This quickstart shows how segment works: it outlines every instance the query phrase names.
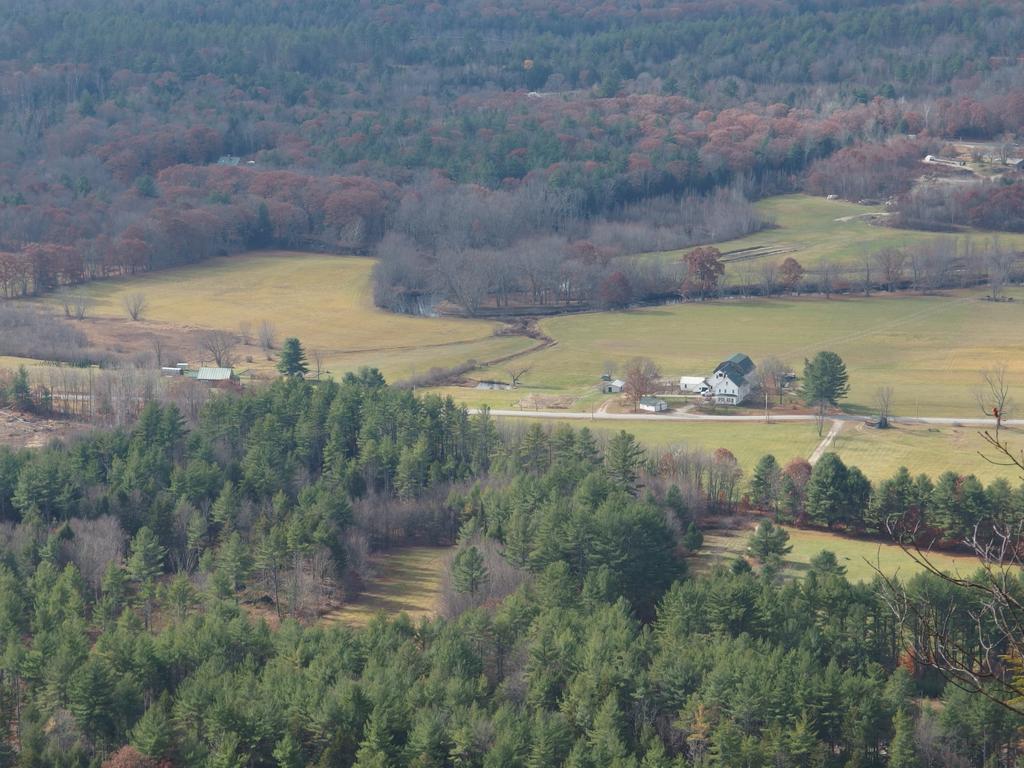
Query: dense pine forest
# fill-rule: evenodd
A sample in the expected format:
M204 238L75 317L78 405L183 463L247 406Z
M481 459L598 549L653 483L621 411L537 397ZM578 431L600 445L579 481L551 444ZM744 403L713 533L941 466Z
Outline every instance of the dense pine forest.
M998 482L984 490L973 478L912 479L904 472L876 488L830 454L813 468L764 458L751 478L743 478L727 452L651 455L626 432L601 441L586 429L499 428L486 412L471 416L450 401L391 388L373 370L334 383L285 379L257 391L213 397L190 427L173 405L149 404L131 429L99 432L35 452L0 449L0 634L0 710L4 719L2 763L17 766L629 766L987 766L1016 764L1020 718L997 703L1006 690L992 681L988 698L946 683L913 649L927 646L929 625L897 621L882 584L850 584L835 557L823 552L799 580L781 577L776 558L785 548L769 525L758 530L749 558L693 574L690 554L702 546L701 529L741 505L852 530L882 520L931 520L932 536L957 538L956 526L1021 519L1024 492ZM361 631L320 621L327 604L359 591L368 552L414 542L456 543L438 619L378 619ZM906 591L945 617L950 637L981 654L971 591L925 573L906 580Z

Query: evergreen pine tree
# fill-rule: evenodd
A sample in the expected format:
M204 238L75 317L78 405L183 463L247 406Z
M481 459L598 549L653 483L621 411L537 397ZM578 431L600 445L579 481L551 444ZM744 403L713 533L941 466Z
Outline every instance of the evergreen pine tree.
M748 549L749 553L765 564L779 560L785 555L792 551L792 545L788 545L789 535L785 529L776 526L767 520L761 522L757 527L749 542Z
M106 660L97 656L91 656L71 677L68 687L68 706L85 734L92 739L104 742L113 735L112 713L114 709L114 695L115 685L114 674Z
M755 468L750 487L751 502L760 509L777 513L782 486L782 472L777 461L773 455L767 453L758 462Z
M823 454L813 469L805 490L805 509L810 520L830 527L844 518L848 504L848 470L838 455L831 452Z
M630 494L636 494L639 471L642 465L645 452L642 446L638 443L633 435L622 430L609 441L605 456L605 469L610 479Z
M283 343L276 369L286 377L302 378L309 371L305 353L299 340L294 337L288 337Z
M587 730L588 757L593 765L611 768L626 768L637 765L635 759L630 756L622 735L621 716L615 694L611 693L607 697L595 716L592 726Z
M277 764L278 768L302 768L306 764L303 760L299 743L296 740L290 733L286 733L277 743L274 748L272 755Z
M148 708L130 732L130 742L139 752L148 757L157 760L167 757L174 743L174 735L165 700L159 701Z
M921 763L918 757L914 739L914 732L913 721L905 708L898 708L893 719L893 736L889 746L889 768L920 768Z
M469 546L460 550L452 562L452 578L456 591L462 593L475 594L489 581L489 574L482 555L476 546Z
M389 713L385 711L385 704L375 707L368 720L365 727L363 740L360 744L356 756L355 768L392 768L397 765L396 760L396 748L394 742L394 736L391 731Z

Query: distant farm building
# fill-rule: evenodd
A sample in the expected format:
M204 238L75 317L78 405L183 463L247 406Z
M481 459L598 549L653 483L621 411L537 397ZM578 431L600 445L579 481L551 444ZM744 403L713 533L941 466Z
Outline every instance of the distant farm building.
M196 374L196 379L203 382L214 383L231 381L233 377L233 369L224 367L201 367Z
M965 161L940 157L928 154L924 160L925 163L941 165L952 167L962 168L966 165Z
M657 413L667 411L668 409L668 405L666 401L652 396L642 396L639 402L639 408L644 411Z
M610 394L621 393L625 386L625 381L618 379L602 379L601 384L601 391L605 394Z
M706 377L698 376L681 376L679 383L680 391L684 393L693 394L705 394L709 392L711 388Z
M709 380L712 390L711 394L715 402L719 404L735 405L741 403L751 391L750 377L755 368L753 361L745 354L737 353L718 365Z

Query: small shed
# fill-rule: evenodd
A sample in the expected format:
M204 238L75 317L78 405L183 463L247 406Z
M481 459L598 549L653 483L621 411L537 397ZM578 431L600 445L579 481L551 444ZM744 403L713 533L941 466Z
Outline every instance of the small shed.
M640 399L639 406L640 410L657 413L667 411L668 409L668 405L666 401L652 396L644 396Z
M222 382L231 380L233 376L233 369L224 367L201 367L196 376L196 380L213 383Z
M679 382L680 390L685 393L703 393L710 390L710 386L705 377L699 376L681 376Z
M601 388L602 393L608 394L621 393L625 386L625 381L618 379L607 381L602 381Z

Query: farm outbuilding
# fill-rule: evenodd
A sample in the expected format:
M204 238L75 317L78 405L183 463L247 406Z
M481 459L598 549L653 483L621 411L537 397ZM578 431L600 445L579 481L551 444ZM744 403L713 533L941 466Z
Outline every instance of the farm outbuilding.
M639 402L639 409L648 412L663 412L668 410L668 405L666 401L652 396L642 396Z
M679 383L680 390L685 393L703 394L710 391L710 386L707 381L706 377L698 376L681 376Z
M625 386L625 382L619 379L612 380L602 380L601 385L601 391L605 394L610 394L621 393Z
M233 374L233 369L224 367L201 367L196 375L196 380L213 383L227 381L231 381Z

